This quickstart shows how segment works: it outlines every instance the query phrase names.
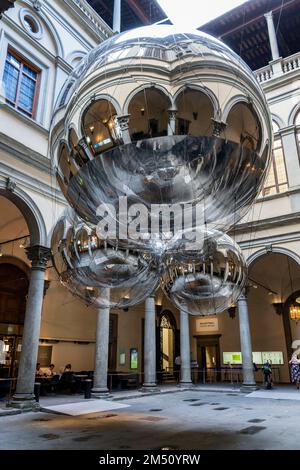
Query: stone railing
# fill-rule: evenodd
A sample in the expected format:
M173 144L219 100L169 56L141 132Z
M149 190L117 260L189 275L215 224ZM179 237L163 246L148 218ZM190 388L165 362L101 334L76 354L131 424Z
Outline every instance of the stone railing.
M266 66L254 72L256 76L259 83L263 84L268 81L278 76L287 74L296 70L300 70L300 52L283 59L282 58L275 61L271 62Z
M98 29L104 37L104 39L108 38L113 34L111 29L104 21L88 3L86 0L68 0L66 1L75 4L78 9L88 18L91 23L93 23L94 27Z
M273 73L272 69L270 65L267 66L258 70L254 72L256 76L259 83L261 83L265 82L269 80L273 77Z
M300 52L297 53L282 60L282 69L283 73L285 73L298 69L300 70Z

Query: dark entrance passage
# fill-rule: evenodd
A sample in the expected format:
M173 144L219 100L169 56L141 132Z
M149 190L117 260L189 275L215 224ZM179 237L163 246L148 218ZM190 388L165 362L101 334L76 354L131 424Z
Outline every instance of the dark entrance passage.
M22 345L21 344L26 305L26 298L28 291L28 287L29 283L27 275L19 266L4 262L0 264L0 377L17 377L18 367Z
M221 335L209 335L205 336L201 335L196 337L197 339L197 359L199 366L199 380L207 382L220 381L220 372L219 372L221 363L220 358L220 348L219 339Z

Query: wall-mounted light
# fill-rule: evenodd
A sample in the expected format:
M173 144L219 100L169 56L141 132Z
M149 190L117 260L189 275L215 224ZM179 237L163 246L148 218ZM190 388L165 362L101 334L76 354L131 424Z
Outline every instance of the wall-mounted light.
M193 115L193 119L196 120L197 120L198 116L198 112L194 112L192 113Z
M2 250L0 245L0 257L4 256L3 255Z
M297 323L300 319L300 305L298 305L292 304L289 308L290 319L295 320Z
M89 129L91 133L92 134L93 134L95 127L94 126L90 126Z
M142 108L139 110L141 111L141 115L144 116L145 110L146 109Z

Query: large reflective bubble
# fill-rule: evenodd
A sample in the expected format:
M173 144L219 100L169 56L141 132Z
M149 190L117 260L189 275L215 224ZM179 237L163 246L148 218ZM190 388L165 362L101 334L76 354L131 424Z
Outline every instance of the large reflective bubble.
M194 232L189 232L182 236L178 237L171 242L165 260L167 269L161 280L161 286L166 295L177 308L187 312L192 315L209 315L223 312L236 302L245 284L247 273L245 261L240 248L229 236L213 230L202 231L198 230Z
M52 235L52 245L53 263L63 284L73 293L84 299L86 303L104 307L125 308L141 302L155 290L158 284L158 273L155 265L150 256L129 250L110 246L99 241L94 230L75 219L76 223L66 216L57 222ZM102 296L104 288L109 288L110 292L109 296Z
M112 37L90 52L66 82L59 97L53 118L50 141L53 162L59 184L67 200L81 218L95 226L103 221L106 209L110 212L112 220L117 221L116 235L110 234L108 238L119 238L119 231L125 232L129 248L156 252L160 242L164 245L173 235L171 218L169 227L161 225L159 212L153 212L153 205L178 206L186 213L191 211L193 227L205 225L209 228L227 231L247 213L261 189L270 160L272 133L269 112L264 95L252 72L242 60L223 43L199 31L183 32L169 25L140 28ZM126 198L126 207L120 204L120 198Z

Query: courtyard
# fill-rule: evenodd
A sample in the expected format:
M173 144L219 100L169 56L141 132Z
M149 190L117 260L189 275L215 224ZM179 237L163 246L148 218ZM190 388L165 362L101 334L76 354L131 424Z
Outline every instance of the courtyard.
M120 450L200 450L276 450L300 450L299 435L300 393L292 387L279 386L270 391L262 389L250 394L241 393L236 389L223 389L221 393L213 387L202 388L181 391L175 386L166 392L154 395L138 396L138 392L124 396L120 394L109 400L98 400L106 404L104 411L74 416L41 411L0 417L0 450L7 450ZM80 402L84 405L89 401L79 396L50 397L41 398L41 407Z

